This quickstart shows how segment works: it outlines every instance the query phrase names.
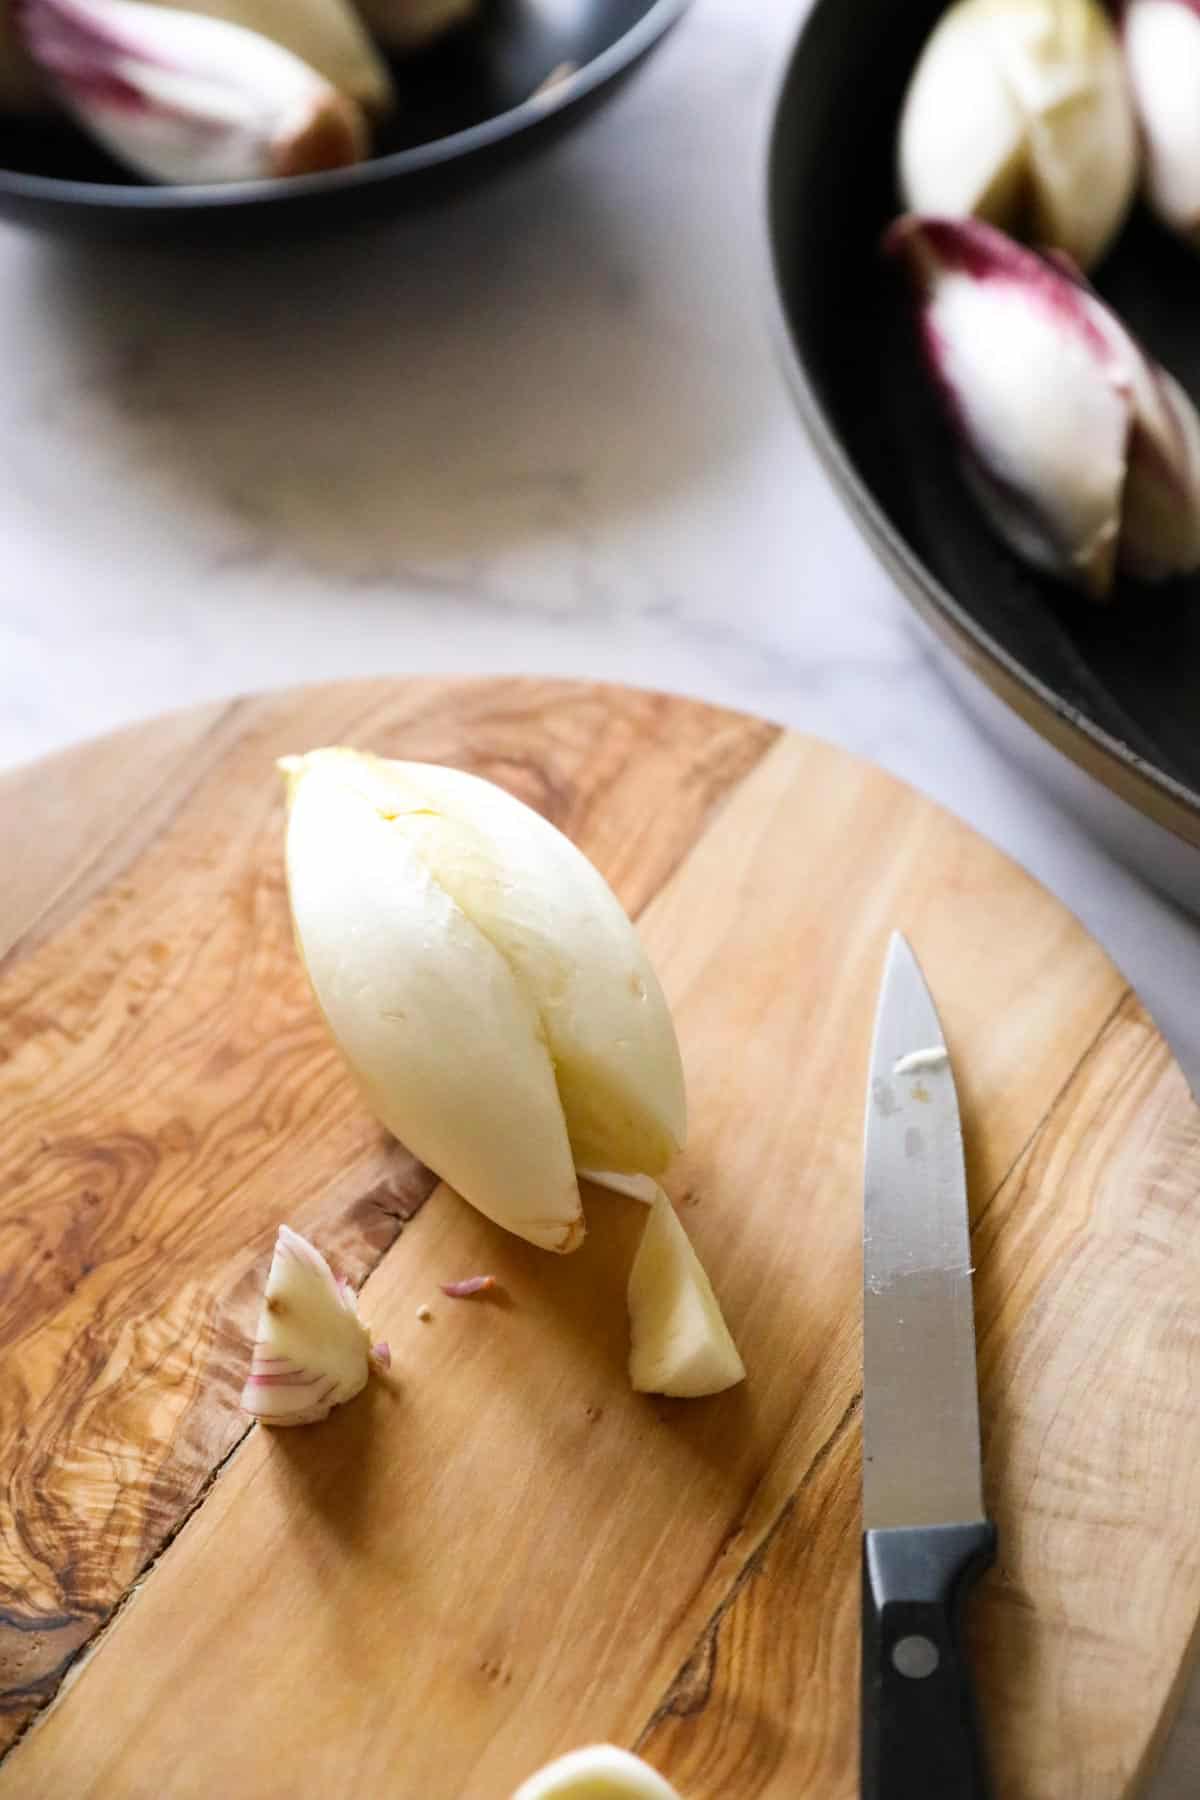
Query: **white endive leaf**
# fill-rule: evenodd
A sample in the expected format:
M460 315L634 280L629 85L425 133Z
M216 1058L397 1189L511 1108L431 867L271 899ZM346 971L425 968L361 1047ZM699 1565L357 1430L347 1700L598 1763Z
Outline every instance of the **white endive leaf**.
M1097 261L1114 237L1131 203L1137 178L1136 128L1118 41L1100 0L960 0L943 14L925 46L904 101L898 147L900 182L908 207L919 213L952 216L974 215L1036 242L1064 249L1084 268Z
M667 1196L660 1189L653 1202L630 1274L628 1288L631 1334L629 1373L634 1390L692 1399L718 1393L744 1380L746 1371L707 1275Z
M289 1426L318 1422L365 1387L369 1372L370 1339L358 1317L354 1291L336 1280L324 1258L309 1242L286 1226L279 1227L252 1353L251 1368L240 1400L244 1409L264 1424Z
M610 1745L601 1744L586 1747L563 1756L531 1776L512 1796L512 1800L680 1800L676 1790L660 1775L641 1759L629 1752Z
M240 26L286 48L338 90L373 114L382 114L391 108L395 98L390 71L349 0L148 0L152 4L178 11L190 11Z
M360 109L287 49L239 26L189 11L168 10L144 0L25 0L22 18L25 38L34 60L80 123L120 159L152 180L181 183L215 183L311 172L357 162L366 152L365 124Z
M288 881L297 939L318 1003L373 1112L409 1149L483 1213L535 1244L561 1252L576 1247L584 1231L573 1161L549 1052L535 1003L504 957L434 877L411 843L372 799L346 779L339 759L299 758L291 769L287 856Z
M1127 0L1122 25L1129 77L1145 145L1145 191L1152 208L1170 228L1200 245L1200 9L1190 0Z

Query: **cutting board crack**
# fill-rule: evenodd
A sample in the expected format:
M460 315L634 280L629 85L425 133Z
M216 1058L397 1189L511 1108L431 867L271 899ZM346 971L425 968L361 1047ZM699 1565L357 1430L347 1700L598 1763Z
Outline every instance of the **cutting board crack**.
M799 1482L788 1496L754 1550L748 1556L702 1630L696 1644L674 1678L665 1695L635 1740L635 1749L642 1750L662 1722L671 1717L688 1718L700 1713L707 1704L717 1663L718 1639L722 1622L749 1583L763 1571L775 1539L785 1527L797 1504L859 1417L863 1395L859 1389L847 1405L837 1423L816 1452Z
M221 705L165 766L154 760L155 780L137 799L136 809L125 794L115 828L92 842L83 858L69 861L32 916L7 941L0 928L0 977L80 912L87 902L132 867L158 833L165 830L209 776L213 766L235 747L241 729L228 730L250 705L246 699L234 699ZM193 719L199 722L212 708L197 709L169 722L178 728ZM30 771L18 770L10 779L23 785L38 778L39 764ZM40 827L43 817L41 805L29 808ZM181 782L177 765L187 763L188 778ZM86 797L89 785L85 775L76 783ZM65 755L85 758L89 745ZM105 812L101 806L92 811L91 821ZM0 786L0 805L7 801L7 792ZM13 853L13 867L17 867L18 853ZM55 758L51 769L66 758Z
M1085 1066L1117 1025L1123 1011L1131 1003L1140 1004L1133 990L1125 986L1089 1042L1066 1073L1040 1116L1000 1177L992 1182L983 1204L971 1211L971 1228L973 1232L979 1229L994 1204L1031 1148L1049 1127L1057 1111L1068 1102L1074 1086Z
M243 1430L225 1454L214 1464L195 1496L161 1541L150 1559L119 1597L91 1635L63 1660L51 1690L32 1697L34 1709L22 1723L9 1744L0 1750L0 1768L14 1755L25 1740L53 1710L104 1643L155 1572L163 1558L209 1498L218 1482L257 1427L251 1422Z

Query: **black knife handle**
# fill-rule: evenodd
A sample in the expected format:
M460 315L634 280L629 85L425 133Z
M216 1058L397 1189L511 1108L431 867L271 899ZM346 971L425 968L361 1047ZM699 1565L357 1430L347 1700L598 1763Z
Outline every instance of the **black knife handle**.
M962 1639L962 1619L967 1590L994 1560L997 1533L989 1521L968 1524L871 1530L863 1535L863 1617L861 1729L861 1800L986 1800L990 1796L970 1674Z

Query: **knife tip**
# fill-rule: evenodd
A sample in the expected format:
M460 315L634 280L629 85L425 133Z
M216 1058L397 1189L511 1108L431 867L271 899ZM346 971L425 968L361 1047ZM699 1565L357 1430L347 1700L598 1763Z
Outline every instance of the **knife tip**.
M905 934L900 929L893 929L889 939L886 962L889 967L898 960L906 959L915 963L916 959L911 945Z

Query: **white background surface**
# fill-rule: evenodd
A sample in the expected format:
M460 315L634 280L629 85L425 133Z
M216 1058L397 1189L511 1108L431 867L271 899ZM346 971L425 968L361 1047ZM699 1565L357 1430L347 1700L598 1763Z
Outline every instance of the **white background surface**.
M19 761L152 712L232 692L318 678L408 671L559 672L667 687L752 709L865 753L946 803L1042 877L1105 942L1181 1049L1200 1034L1200 930L1115 864L986 741L945 684L901 602L833 497L796 420L770 343L762 168L769 102L803 6L795 0L702 0L614 105L544 157L455 207L342 244L241 256L81 251L0 228L1 450L0 763Z

